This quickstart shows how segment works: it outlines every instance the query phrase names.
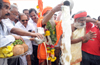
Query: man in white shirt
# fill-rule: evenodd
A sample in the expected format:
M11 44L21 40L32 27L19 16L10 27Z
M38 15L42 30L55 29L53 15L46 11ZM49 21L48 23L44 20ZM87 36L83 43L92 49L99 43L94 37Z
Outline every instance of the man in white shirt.
M2 0L0 2L1 6L0 4L0 47L2 47L6 45L8 45L6 44L14 41L14 40L19 38L19 39L23 39L22 38L18 36L19 37L12 35L7 35L9 34L8 31L8 30L5 24L3 24L2 20L1 22L2 16L3 12L2 14L3 11L1 9L2 4ZM13 36L14 36L14 37L13 38ZM14 38L15 36L15 39Z
M28 36L37 37L41 39L43 38L43 35L42 35L38 33L33 33L24 31L18 28L16 28L11 24L10 24L9 20L8 22L4 23L7 27L8 30L12 33L24 36ZM7 1L9 0L5 1L7 0L3 0L4 5L3 6L2 11L3 9L2 15L2 19L7 19L7 18L6 14L10 13L10 9L9 11L10 7L10 5ZM6 9L8 10L5 10Z
M27 18L30 18L29 14L29 10L28 9L24 9L23 12L25 14L29 17Z
M15 20L18 16L18 9L16 5L11 5L11 9L9 10L12 12L8 13L11 15L7 15L10 17L6 19L2 19L3 22L6 26L7 24L7 26L9 30L9 34L10 32L10 31L15 25L15 21L14 23Z
M29 23L31 23L35 28L35 33L37 33L37 23L38 19L37 12L35 9L31 9L30 8L29 13L31 20L30 18Z
M18 28L15 28L12 24L12 23L6 20L7 22L4 24L9 32L17 34L24 36L30 36L37 37L41 39L43 38L43 35L36 33L32 33L24 31ZM1 19L5 19L9 16L6 16L6 14L10 13L10 4L9 0L3 0L3 4L2 13ZM13 61L12 64L13 65L17 65L15 64L17 63L13 64ZM10 63L12 63L10 62L7 63L11 65ZM34 39L34 38L33 37L33 39ZM18 65L19 65L19 64L18 63Z
M14 21L18 16L18 9L16 5L11 5L11 7L10 12L7 13L10 13L9 18L5 19L2 19L3 23L7 26L9 34L11 34L10 31L13 27L14 29L15 22ZM21 61L20 60L19 56L18 58L8 59L8 65L19 64L21 63L17 61ZM13 62L12 63L12 61L13 61Z
M15 26L15 19L17 19L19 14L18 11L18 9L16 5L11 5L11 9L10 10L11 12L9 18L14 26Z
M15 39L23 39L19 36L9 35L8 31L6 30L8 30L5 24L3 24L3 22L1 20L3 16L3 13L4 15L7 11L8 13L8 10L6 10L6 7L2 7L3 5L2 0L0 0L0 47L3 47L8 45L15 41ZM7 65L7 59L0 59L0 65ZM7 1L8 0L6 0L6 1ZM8 4L9 4L9 3L8 2Z
M30 19L28 23L32 24L34 26L35 30L34 32L37 33L37 23L38 19L37 12L36 10L32 8L32 9L29 10L29 14L31 19ZM36 65L40 64L39 63L37 56L37 52L38 44L33 41L32 40L33 44L33 50L34 60L32 60L32 64Z
M29 32L27 31L31 31L31 32L35 30L33 25L29 24L28 21L28 16L24 14L20 14L19 17L19 23L18 21L15 25L16 28L19 28L23 30ZM32 37L26 36L21 36L24 40L25 42L28 46L30 50L27 54L28 55L22 56L21 57L21 58L23 62L20 64L24 65L28 65L26 64L31 65L31 59L30 55L32 55L33 49L31 41L33 39L29 39ZM26 61L26 59L27 59L27 60ZM23 63L25 64L22 64Z

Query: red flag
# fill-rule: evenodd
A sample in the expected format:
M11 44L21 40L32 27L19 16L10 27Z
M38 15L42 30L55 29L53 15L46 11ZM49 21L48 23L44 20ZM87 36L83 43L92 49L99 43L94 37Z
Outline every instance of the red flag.
M43 4L42 0L38 0L38 5L41 12L42 12L43 8Z

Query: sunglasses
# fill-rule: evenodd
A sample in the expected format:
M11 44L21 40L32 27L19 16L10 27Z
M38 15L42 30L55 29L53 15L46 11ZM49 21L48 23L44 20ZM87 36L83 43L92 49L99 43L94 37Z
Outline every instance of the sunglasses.
M27 21L29 20L21 20L22 22Z

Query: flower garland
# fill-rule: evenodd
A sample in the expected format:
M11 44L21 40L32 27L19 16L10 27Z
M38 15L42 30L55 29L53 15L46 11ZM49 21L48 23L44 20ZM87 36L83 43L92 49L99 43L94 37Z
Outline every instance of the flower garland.
M45 31L45 36L47 36L48 40L52 42L48 44L47 45L47 60L51 60L51 62L54 62L56 59L55 54L54 51L55 53L54 45L56 42L57 38L56 37L56 33L55 35L56 31L56 30L55 26L53 30L52 27L50 23L51 22L47 22L46 28L48 29Z
M56 33L56 28L55 26L52 30L52 27L50 23L51 22L47 22L46 28L47 26L47 28L50 32L50 36L53 46L55 44L57 40Z

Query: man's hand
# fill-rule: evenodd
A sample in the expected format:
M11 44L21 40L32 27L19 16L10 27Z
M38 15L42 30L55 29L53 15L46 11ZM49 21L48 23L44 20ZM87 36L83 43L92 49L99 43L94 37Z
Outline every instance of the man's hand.
M38 33L35 33L35 38L33 37L29 39L32 41L34 41L38 44L40 44L45 40L43 35Z
M53 9L54 12L61 11L61 6L64 4L62 3L60 4L59 4L55 7Z
M38 33L32 33L31 37L32 36L33 37L37 37L39 39L43 39L44 37L42 34Z
M15 40L19 40L19 39L23 41L24 42L23 38L19 36L13 35L11 36L14 36Z
M90 31L83 37L84 39L84 41L93 40L95 40L91 38L96 38L96 36L95 32Z

